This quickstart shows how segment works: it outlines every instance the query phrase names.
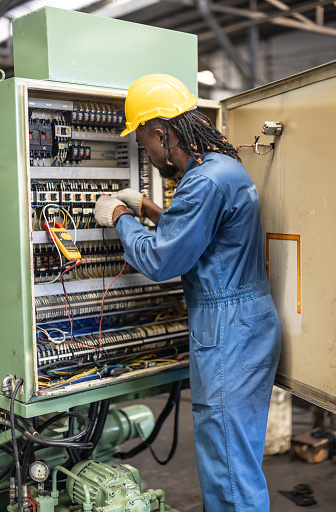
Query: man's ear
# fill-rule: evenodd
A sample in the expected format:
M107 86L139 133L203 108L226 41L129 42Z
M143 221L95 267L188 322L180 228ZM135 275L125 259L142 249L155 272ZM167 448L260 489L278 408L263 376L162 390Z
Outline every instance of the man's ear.
M158 128L155 131L155 135L160 141L162 143L164 139L164 133L162 129Z

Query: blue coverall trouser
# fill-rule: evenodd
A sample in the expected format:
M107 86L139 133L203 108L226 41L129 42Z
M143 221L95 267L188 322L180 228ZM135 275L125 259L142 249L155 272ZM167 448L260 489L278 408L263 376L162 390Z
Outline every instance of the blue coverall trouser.
M237 300L234 296L223 300L205 302L195 307L188 306L190 329L190 380L192 396L195 446L199 478L206 512L269 512L269 498L265 477L261 469L270 399L280 352L280 326L271 296L249 293ZM198 341L203 335L193 331L211 325L214 337L212 344L209 336L202 340L205 345Z

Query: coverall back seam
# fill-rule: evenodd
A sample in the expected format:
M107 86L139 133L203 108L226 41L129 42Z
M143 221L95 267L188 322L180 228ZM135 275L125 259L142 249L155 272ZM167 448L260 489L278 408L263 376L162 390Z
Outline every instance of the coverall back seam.
M218 248L218 243L216 239L215 242L215 251L217 267L217 276L220 289L222 288L223 284L222 280L221 271L220 258Z
M226 409L225 405L222 409L224 427L225 431L225 438L227 454L228 466L230 484L235 512L238 512L238 508L237 504L235 488L234 481L234 477L232 465L231 461L230 442L231 444L230 434L228 426L228 422L226 416Z

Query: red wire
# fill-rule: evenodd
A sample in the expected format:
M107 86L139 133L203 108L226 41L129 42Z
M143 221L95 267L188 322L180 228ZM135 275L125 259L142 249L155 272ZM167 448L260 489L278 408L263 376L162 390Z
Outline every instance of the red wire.
M180 354L176 357L177 362L178 361L180 360L180 359L186 355L189 355L189 352L184 352Z
M271 148L267 151L263 153L261 153L255 150L255 145L253 145L253 149L254 153L263 156L261 155L265 155L269 153L273 150L273 146L268 145L264 145L258 144L258 146L269 147Z
M73 326L72 321L70 315L68 311L67 302L67 294L65 286L63 282L63 277L64 273L65 273L80 265L81 264L81 260L77 260L75 264L64 270L60 277L60 280L64 288L65 296L65 306L68 318L69 318L71 329L71 341L73 341Z
M33 508L33 512L36 512L37 508L36 507L36 502L34 498L33 498L30 490L27 486L28 492L29 501ZM26 483L25 486L27 485Z
M63 284L65 292L65 304L67 315L69 319L71 327L71 342L74 342L73 337L73 326L71 318L68 312L67 303L67 293L65 287L63 282ZM77 260L76 264L70 267L63 272L61 276L61 282L62 280L63 273L69 271L80 264L81 262L78 263L79 260ZM77 343L76 342L76 347L81 348L86 348L84 349L91 348L93 349L97 347L93 346L85 345L80 345Z
M264 147L269 147L271 148L267 151L263 153L261 153L255 150L256 144L252 144L248 145L241 145L236 147L237 150L244 147L250 147L252 148L254 153L261 156L265 155L271 152L274 148L272 145L268 144L257 144L257 146Z
M104 301L106 294L110 287L123 272L126 266L126 260L121 270L117 276L113 279L107 288L103 296L102 300L101 311L101 315L99 327L99 350L101 347L101 329L104 311L103 312L103 307Z

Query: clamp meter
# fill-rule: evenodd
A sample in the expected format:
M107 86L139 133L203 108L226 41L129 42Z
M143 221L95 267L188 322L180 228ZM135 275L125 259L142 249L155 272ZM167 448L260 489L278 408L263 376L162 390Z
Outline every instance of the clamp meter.
M71 260L81 260L81 255L77 247L73 241L72 242L71 236L64 227L63 225L58 222L54 221L50 225L46 220L44 224L44 229L49 235L50 239L54 241L66 259Z

